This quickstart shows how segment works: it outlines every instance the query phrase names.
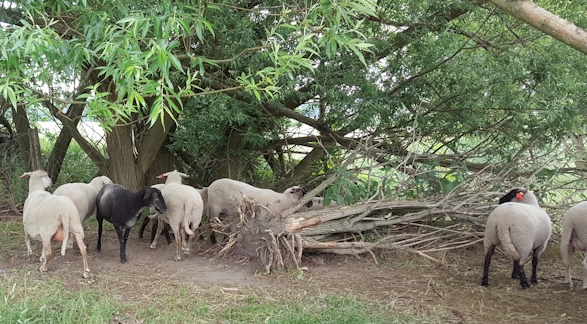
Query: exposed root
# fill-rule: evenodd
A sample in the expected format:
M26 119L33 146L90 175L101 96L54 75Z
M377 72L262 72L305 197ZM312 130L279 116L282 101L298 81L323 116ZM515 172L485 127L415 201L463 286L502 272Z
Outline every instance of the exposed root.
M232 256L258 262L267 273L277 270L285 270L293 267L300 268L303 249L303 241L299 234L293 233L288 230L287 225L291 223L269 213L264 206L261 206L253 200L245 197L234 204L238 213L235 217L228 217L221 220L217 218L212 226L217 233L225 233L225 238L217 255L224 257Z

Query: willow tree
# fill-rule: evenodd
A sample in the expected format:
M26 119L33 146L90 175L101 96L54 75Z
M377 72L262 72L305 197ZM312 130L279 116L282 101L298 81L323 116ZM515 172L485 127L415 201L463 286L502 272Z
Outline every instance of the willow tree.
M189 98L218 92L237 91L257 98L274 96L283 79L291 77L301 69L311 69L311 64L322 48L329 47L331 56L340 51L351 51L359 60L363 60L361 52L369 46L356 30L361 18L375 14L373 2L366 0L337 2L309 2L298 5L283 5L279 2L243 3L235 6L233 2L219 3L165 1L155 5L138 1L116 2L84 1L77 3L58 1L36 2L13 2L5 5L1 17L4 24L2 31L2 94L5 99L29 109L47 108L63 124L66 134L55 147L66 146L73 136L103 173L132 188L142 186L170 130L174 129L178 115ZM91 117L99 120L108 132L106 155L88 142L75 130L80 117ZM254 70L240 64L243 57L256 59L258 63ZM217 80L231 80L230 84L218 89L213 87Z

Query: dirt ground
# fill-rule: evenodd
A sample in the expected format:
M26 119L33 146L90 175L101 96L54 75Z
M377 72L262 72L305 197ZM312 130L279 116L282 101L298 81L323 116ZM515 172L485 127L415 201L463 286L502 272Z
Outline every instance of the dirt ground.
M550 244L539 265L539 284L523 290L517 280L510 279L511 263L501 254L494 254L490 275L490 287L481 287L483 255L481 246L434 256L445 261L448 266L440 266L417 255L406 252L394 252L379 256L377 263L371 255L355 257L326 254L304 254L303 265L308 268L301 277L284 274L263 275L252 265L219 259L204 251L208 246L201 240L196 243L195 250L182 261L174 261L174 244L167 245L162 237L156 250L149 249L148 239L138 239L138 228L133 228L127 247L128 264L121 264L119 260L119 246L116 234L110 224L106 224L101 253L96 252L96 230L86 230L86 242L88 246L89 264L93 275L92 279L83 279L81 258L77 252L61 256L58 250L60 244L54 244L54 255L47 273L38 273L40 244L34 243L34 256L27 257L24 239L20 249L4 253L3 261L0 265L0 278L12 269L30 270L30 276L59 279L72 285L106 287L126 300L148 299L162 285L169 283L192 282L198 286L225 289L262 289L266 291L293 291L337 294L355 297L387 312L400 312L422 322L435 323L578 323L587 321L587 309L584 305L587 293L580 288L582 272L579 255L575 256L573 266L575 289L570 289L563 283L562 266L556 244ZM528 263L525 269L529 277L531 267ZM23 238L15 234L15 240Z

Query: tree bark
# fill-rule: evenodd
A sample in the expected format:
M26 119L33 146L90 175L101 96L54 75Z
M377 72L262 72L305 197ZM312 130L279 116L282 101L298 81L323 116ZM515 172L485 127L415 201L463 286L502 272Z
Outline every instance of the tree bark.
M37 128L29 128L28 133L29 140L30 146L30 160L31 170L39 170L43 169L42 162L42 156L41 152L39 136Z
M492 0L490 2L494 5L515 18L525 22L535 28L545 33L581 52L587 54L587 31L562 18L561 18L538 6L531 1Z
M24 162L28 171L33 171L32 165L30 163L30 143L29 139L28 132L30 125L26 111L25 107L22 105L20 105L16 108L11 106L13 119L15 125L16 131L16 137L19 144L22 159Z

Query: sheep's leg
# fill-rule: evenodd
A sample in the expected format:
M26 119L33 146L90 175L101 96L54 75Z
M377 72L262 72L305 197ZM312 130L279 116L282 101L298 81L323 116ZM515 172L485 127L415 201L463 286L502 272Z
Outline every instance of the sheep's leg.
M125 263L127 262L127 258L125 252L126 243L129 235L130 229L130 227L126 227L124 233L122 232L123 226L115 226L116 231L119 238L120 246L120 257L121 263Z
M73 247L74 237L70 235L67 239L67 243L66 248L69 249L73 249Z
M176 240L177 249L176 250L176 255L175 260L178 261L182 260L181 255L181 253L182 239L180 226L171 226L173 232Z
M155 233L154 236L152 234L152 241L150 247L151 249L155 249L156 247L158 238L162 231L164 227L164 221L160 218L158 218L157 225L157 229L153 232Z
M29 255L33 253L30 242L30 236L25 230L25 242L27 247L27 251Z
M517 263L518 263L517 267L520 280L520 284L522 287L523 288L529 288L530 286L530 285L527 280L524 270L524 266L522 262L524 262L522 260L518 260Z
M184 244L187 240L186 248L184 251L184 253L189 254L192 246L192 243L193 239L196 235L196 234L192 235L188 235L188 236L189 237L184 239ZM196 229L196 227L192 225L190 228L195 234Z
M48 270L47 265L52 256L51 246L51 242L50 238L48 239L44 239L43 242L43 249L44 261L40 268L40 271L45 272Z
M172 242L171 238L169 234L169 228L171 227L166 225L166 227L164 227L164 231L163 232L165 236L167 243L167 244L171 244Z
M102 232L103 226L102 228L103 219L102 217L98 217L97 215L98 227L98 237L97 248L97 252L101 252L101 240Z
M586 254L584 259L582 263L584 270L584 276L582 288L585 289L587 289L587 254ZM570 274L570 271L569 272Z
M490 245L486 250L486 252L484 264L484 271L482 281L482 286L488 286L488 279L489 267L491 262L491 258L495 248L495 245Z
M513 261L513 268L511 276L512 279L519 279L519 262L517 261Z
M565 268L564 272L565 274L565 279L564 283L568 284L570 288L573 288L573 284L571 276L570 267L571 259L574 252L574 248L572 244L568 244L568 247L565 252L563 247L563 249L561 249L561 253L563 261ZM587 278L587 268L584 269L586 269L585 273L585 277L583 287L584 289L586 284ZM583 262L587 261L587 256L586 254L586 260Z
M532 270L531 283L536 284L538 283L537 278L537 267L539 259L538 255L533 255L532 262Z
M184 253L189 254L190 249L188 245L188 236L182 226L180 229L180 234L182 237L182 248L181 248Z
M45 251L43 248L42 251L41 255L39 259L39 262L44 262L46 260Z
M150 242L153 243L157 234L158 230L158 222L153 222L151 231Z
M82 235L74 232L73 235L77 244L83 260L83 269L84 267L83 274L83 278L89 278L90 271L87 260L87 249L85 243L84 243Z
M145 217L139 231L139 239L142 239L143 237L144 231L150 220L150 218L149 217ZM151 240L152 242L153 233L151 233Z

